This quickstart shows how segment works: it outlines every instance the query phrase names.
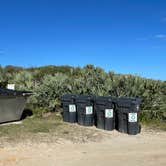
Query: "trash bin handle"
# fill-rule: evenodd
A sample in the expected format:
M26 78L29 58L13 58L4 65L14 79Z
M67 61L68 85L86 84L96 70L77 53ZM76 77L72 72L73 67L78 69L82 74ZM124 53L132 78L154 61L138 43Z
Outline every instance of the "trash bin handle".
M34 93L24 93L21 95L25 96L32 95Z

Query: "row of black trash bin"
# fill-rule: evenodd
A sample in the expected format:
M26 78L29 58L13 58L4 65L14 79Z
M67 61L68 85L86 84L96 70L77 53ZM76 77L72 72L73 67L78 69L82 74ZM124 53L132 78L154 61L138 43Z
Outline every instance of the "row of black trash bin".
M67 94L62 97L63 115L63 121L73 123L77 123L84 126L91 126L95 125L98 128L106 130L112 130L117 129L118 131L132 135L136 135L136 134L140 133L141 127L139 123L139 116L140 110L139 108L141 101L139 98L127 98L125 97L117 98L109 96L105 97L101 96L96 97L94 96L77 95L71 94Z

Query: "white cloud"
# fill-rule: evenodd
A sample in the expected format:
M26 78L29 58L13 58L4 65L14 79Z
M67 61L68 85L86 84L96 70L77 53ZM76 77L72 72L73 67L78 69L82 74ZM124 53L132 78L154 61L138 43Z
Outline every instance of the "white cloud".
M161 20L161 22L166 22L166 17L163 17Z
M135 39L138 41L143 41L154 40L158 39L159 40L166 40L166 34L155 34L157 35L153 35L149 37L139 37Z
M166 34L158 34L154 36L155 38L160 39L166 40Z

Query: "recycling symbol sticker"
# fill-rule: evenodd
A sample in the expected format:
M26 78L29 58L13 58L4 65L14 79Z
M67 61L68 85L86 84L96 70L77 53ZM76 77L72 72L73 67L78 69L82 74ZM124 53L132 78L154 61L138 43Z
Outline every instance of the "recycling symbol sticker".
M113 109L105 109L105 118L113 118Z
M91 106L87 106L86 109L86 115L94 114L93 113L93 107Z
M128 121L131 122L137 122L137 113L129 113L128 117Z
M69 112L76 112L76 106L74 105L69 105Z

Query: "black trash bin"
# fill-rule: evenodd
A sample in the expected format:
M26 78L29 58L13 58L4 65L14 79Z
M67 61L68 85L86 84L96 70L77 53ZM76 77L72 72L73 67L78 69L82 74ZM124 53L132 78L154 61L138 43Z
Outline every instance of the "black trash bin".
M97 128L108 130L112 131L115 127L115 119L114 106L114 102L115 100L111 97L96 97L95 102L95 119L96 123L95 123Z
M77 112L78 124L85 126L93 126L94 124L94 96L91 96L81 95L76 98Z
M63 121L66 122L74 123L77 122L76 106L75 102L76 98L76 95L72 94L67 94L63 96L61 102L62 102L63 110Z
M28 97L32 94L32 92L26 91L20 91L5 89L0 88L0 123L14 121L20 120Z
M139 108L141 101L141 99L137 98L126 98L122 97L124 98L118 98L116 104L116 129L121 132L124 133L130 134L131 135L135 135L139 133L140 133L141 127L139 123L139 118L140 108Z

